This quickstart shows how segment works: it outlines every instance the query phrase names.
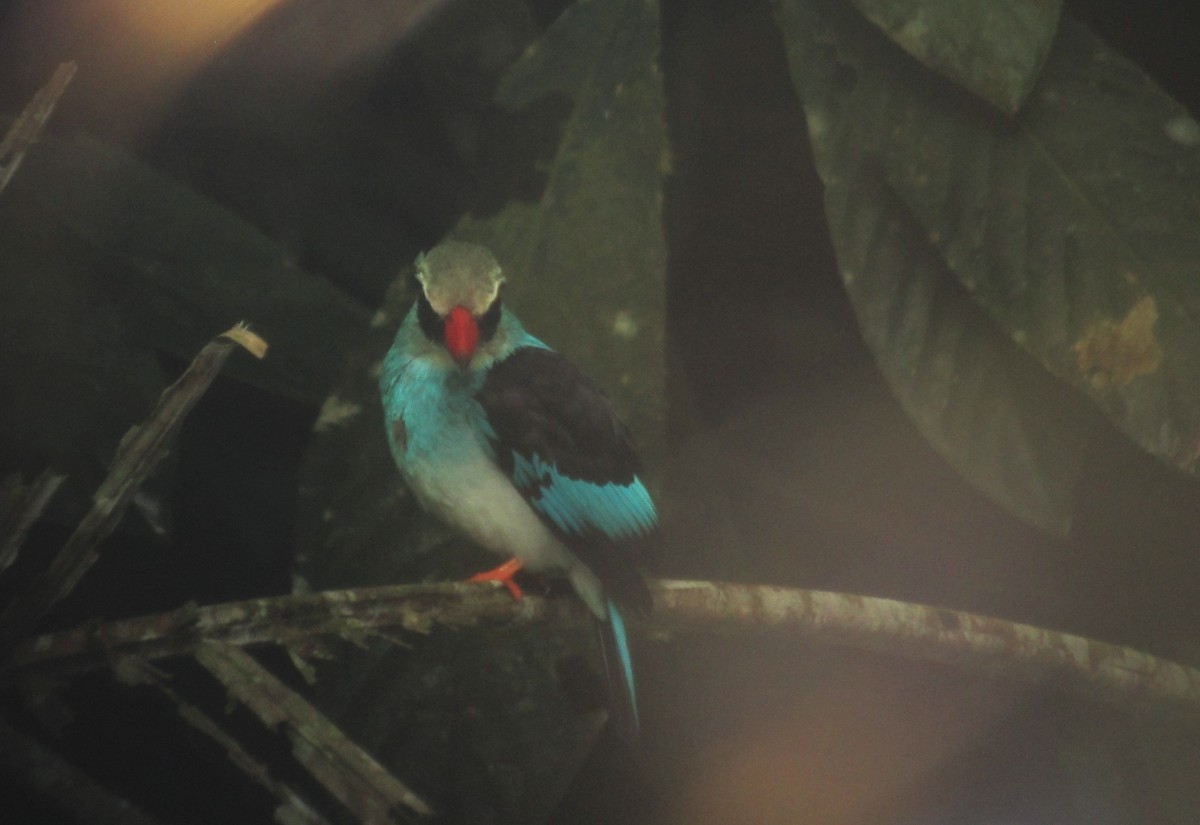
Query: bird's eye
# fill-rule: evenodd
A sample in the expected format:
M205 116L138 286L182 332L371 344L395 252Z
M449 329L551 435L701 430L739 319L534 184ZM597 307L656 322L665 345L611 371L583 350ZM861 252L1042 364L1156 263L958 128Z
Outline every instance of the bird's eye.
M500 320L502 311L502 302L498 295L489 308L479 320L479 327L480 339L485 342L489 340L494 336Z
M432 341L440 343L443 337L443 320L433 308L423 290L419 294L417 299L418 319L420 327L425 337Z

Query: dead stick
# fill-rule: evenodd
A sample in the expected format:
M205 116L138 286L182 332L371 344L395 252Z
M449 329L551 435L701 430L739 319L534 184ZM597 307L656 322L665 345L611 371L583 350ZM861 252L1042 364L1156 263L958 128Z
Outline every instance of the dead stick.
M275 817L277 822L287 822L293 825L329 825L328 821L288 785L275 779L266 765L257 759L243 747L241 743L206 713L170 686L167 679L144 660L133 657L120 657L113 660L114 672L119 681L129 686L145 685L157 690L172 703L184 721L224 750L232 764L252 781L279 799Z
M106 477L93 497L92 507L45 571L41 573L26 592L12 601L0 616L0 651L7 652L20 639L29 635L52 606L68 594L97 559L96 547L117 525L136 491L165 455L182 421L211 383L235 347L243 346L262 357L266 344L240 325L208 342L179 379L164 391L149 419L141 425L135 425L123 437Z
M31 484L26 485L18 475L9 476L0 483L0 573L7 569L16 559L29 529L41 516L53 496L66 477L46 470Z
M74 61L60 64L50 80L35 96L0 142L0 193L4 190L20 165L27 150L37 139L60 97L77 70L77 65Z
M225 686L231 696L246 706L270 729L282 728L292 742L293 754L306 770L365 825L391 825L393 811L401 805L425 817L433 813L429 805L344 734L337 726L296 692L290 689L243 650L227 643L206 642L196 650L196 659Z
M1200 721L1200 671L1135 650L1073 635L975 614L872 597L769 586L704 582L660 581L651 584L655 605L652 616L636 625L646 636L662 639L677 634L786 633L812 643L844 645L918 660L947 662L968 669L1049 684L1125 706L1139 706ZM316 636L360 637L387 630L406 629L424 633L435 625L462 627L477 624L586 621L585 611L571 598L512 600L502 589L470 584L443 584L370 588L278 597L194 608L42 636L22 644L0 674L6 681L40 675L61 675L105 666L111 655L126 653L148 658L194 653L200 641L214 639L241 645L268 641L288 645Z

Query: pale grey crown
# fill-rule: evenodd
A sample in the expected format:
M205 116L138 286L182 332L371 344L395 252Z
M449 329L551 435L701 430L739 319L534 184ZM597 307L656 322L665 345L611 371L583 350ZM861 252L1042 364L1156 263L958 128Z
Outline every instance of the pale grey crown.
M445 316L455 305L462 305L477 317L484 314L496 298L504 278L500 265L488 249L480 245L457 241L446 241L416 259L417 277L432 308L441 316Z

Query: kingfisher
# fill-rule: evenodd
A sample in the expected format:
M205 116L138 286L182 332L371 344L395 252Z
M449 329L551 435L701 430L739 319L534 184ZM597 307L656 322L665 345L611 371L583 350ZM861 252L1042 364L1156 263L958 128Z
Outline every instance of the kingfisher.
M381 366L380 385L389 447L402 475L423 508L485 548L509 559L494 569L472 576L471 581L499 581L519 600L523 594L513 576L520 570L564 575L599 623L610 683L618 682L617 709L636 735L639 714L624 612L648 610L652 598L637 566L642 545L658 524L654 503L644 483L630 435L601 389L577 366L529 333L500 299L505 278L500 265L487 247L449 240L416 258L416 278L420 289Z

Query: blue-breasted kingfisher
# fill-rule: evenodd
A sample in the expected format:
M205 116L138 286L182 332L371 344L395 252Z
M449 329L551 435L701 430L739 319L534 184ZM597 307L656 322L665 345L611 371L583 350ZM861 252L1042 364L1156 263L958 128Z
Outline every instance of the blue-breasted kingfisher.
M523 595L513 576L520 570L564 575L600 624L606 667L622 689L615 691L618 716L636 733L639 715L624 610L648 610L651 596L638 570L640 549L657 524L655 505L643 481L629 434L603 392L576 365L527 332L500 298L504 275L494 256L484 246L449 240L416 258L418 294L383 362L380 383L389 447L407 484L425 509L485 548L511 559L472 581L500 580L517 599Z

